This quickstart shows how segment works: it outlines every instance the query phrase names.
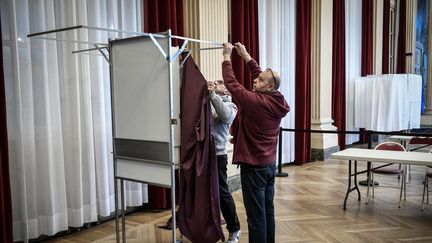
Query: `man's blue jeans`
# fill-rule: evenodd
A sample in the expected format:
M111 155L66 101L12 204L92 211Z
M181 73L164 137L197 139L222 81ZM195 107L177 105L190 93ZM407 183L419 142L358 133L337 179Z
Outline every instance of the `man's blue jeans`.
M273 198L274 200L274 186L276 169L275 165L264 167L254 167L242 164L241 167L241 179L243 198L247 216L249 239L250 243L275 243L275 230L274 207Z

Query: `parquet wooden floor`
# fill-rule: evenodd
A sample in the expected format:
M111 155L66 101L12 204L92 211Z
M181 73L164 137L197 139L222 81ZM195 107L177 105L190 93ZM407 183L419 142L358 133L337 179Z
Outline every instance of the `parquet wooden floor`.
M420 209L424 174L424 167L411 166L411 178L407 187L407 200L402 202L402 207L398 209L399 190L390 188L376 187L375 196L368 205L365 204L366 188L361 186L362 201L358 202L356 193L352 193L349 198L346 212L342 207L344 197L347 187L347 162L330 160L323 162L315 162L300 166L290 166L284 167L284 171L289 173L289 177L277 178L275 187L276 227L276 242L432 242L432 205L427 205L422 213ZM154 226L165 221L169 217L170 211L152 212L140 212L127 216L127 234L128 242L155 242L162 237L170 238L170 231L161 232ZM49 242L115 242L114 220L101 225L72 234L50 240ZM248 242L248 233L245 212L243 205L241 191L233 193L235 198L242 229L241 242ZM376 180L383 184L396 184L398 181L397 177L376 175ZM365 180L365 175L360 178Z

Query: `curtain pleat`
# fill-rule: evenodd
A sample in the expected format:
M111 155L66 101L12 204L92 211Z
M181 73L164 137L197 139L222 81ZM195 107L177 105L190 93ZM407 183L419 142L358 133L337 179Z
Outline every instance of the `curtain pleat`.
M3 64L3 57L0 60L0 242L13 242L13 234L12 211L10 182L9 167L9 157L8 138L6 118L6 108L5 85L4 73ZM1 21L0 19L0 38L2 41ZM0 58L3 54L2 48L0 48Z
M345 12L346 30L345 28L346 36L345 48L346 54L346 94L346 129L350 131L358 130L354 123L354 93L355 79L361 76L361 54L362 50L361 45L362 28L361 30L362 14L361 10L362 8L362 2L360 1L345 0L346 14ZM351 144L359 141L359 135L347 134L346 137L346 144Z
M370 16L373 12L373 0L362 0L362 52L361 59L362 57L361 72L361 76L365 76L373 74L373 18ZM360 142L365 143L368 139L366 135L360 135ZM362 128L361 131L365 131Z
M181 0L144 0L144 31L150 33L163 32L170 28L173 35L183 36L184 32L183 1ZM173 46L175 46L182 42L176 39L173 39Z
M339 131L346 131L346 76L345 69L346 65L345 58L345 9L345 0L333 0L333 42L332 65L332 115L335 125ZM338 143L341 150L345 148L345 134L338 134Z
M184 36L183 0L166 0L162 1L156 0L144 0L144 32L150 33L163 32L170 28L173 35ZM149 199L152 207L161 209L170 207L171 193L170 189L154 186L148 186L149 194ZM183 42L173 39L173 46L181 44Z
M290 128L294 127L295 109L295 51L296 7L296 0L275 0L269 1L263 0L259 0L259 27L260 31L259 38L259 42L260 64L262 68L269 67L279 72L282 80L279 90L285 97L291 109L285 118L282 119L281 126L285 128ZM282 132L283 143L282 152L282 164L294 162L294 133L290 132Z
M258 11L258 0L236 0L231 2L231 39L229 40L232 44L239 42L245 46L252 58L259 62L259 34ZM252 90L253 81L249 72L248 68L245 68L244 60L234 52L231 58L233 69L237 79L248 90ZM231 126L230 131L235 141L238 127L238 117L237 115ZM241 109L239 109L238 114L241 113ZM236 103L235 98L232 102Z
M400 0L399 5L399 26L397 50L396 52L397 56L396 61L397 59L396 73L406 73L406 24L407 26L406 19L406 0Z
M373 0L363 0L362 3L362 57L361 76L365 76L373 74L373 18L370 16L373 12Z
M43 235L53 235L70 227L80 227L87 222L96 222L99 216L110 216L114 210L114 181L113 177L111 109L110 92L109 66L103 57L96 52L72 54L72 51L95 47L89 44L27 38L27 34L77 25L82 25L142 32L142 0L118 1L113 0L101 1L60 1L7 0L0 1L2 32L2 45L5 75L8 140L9 150L10 182L13 211L13 233L15 241L27 241ZM107 43L109 38L119 38L128 36L112 32L106 32L82 29L48 35L44 37L86 42ZM126 186L126 206L138 206L147 202L146 186L131 183Z
M235 1L231 1L231 42L235 43L239 42L244 44L250 55L257 61L259 61L259 36L258 27L259 29L258 20L258 0L237 0ZM244 85L246 89L251 90L253 83L248 68L245 68L245 64L243 59L235 53L232 56L232 61L234 72L240 83Z
M389 41L390 35L390 0L382 0L384 1L383 12L383 42L382 71L383 74L388 74L389 72L389 51L390 45Z
M296 27L296 59L295 63L296 67L296 73L295 102L296 106L295 119L295 129L311 129L311 43L312 0L303 0L297 2ZM311 160L311 136L309 132L296 132L295 137L295 163L302 164Z

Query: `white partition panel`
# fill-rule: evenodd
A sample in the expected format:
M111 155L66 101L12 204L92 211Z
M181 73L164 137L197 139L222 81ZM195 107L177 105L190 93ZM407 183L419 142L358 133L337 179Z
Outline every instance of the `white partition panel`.
M172 62L172 85L170 90L169 81L169 63L164 55L168 53L168 39L156 39L164 53L163 54L159 48L148 36L137 37L111 41L111 58L113 113L115 152L115 156L136 158L148 161L171 162L169 155L171 147L170 136L172 119L176 120L177 124L173 126L174 131L173 138L175 148L173 161L179 163L180 129L180 71L178 59ZM171 57L179 49L172 48ZM172 107L169 106L170 96L172 96Z
M121 138L165 142L169 142L170 113L169 109L168 64L164 57L150 38L134 38L130 40L124 40L114 43L111 51L112 58L114 106L115 114L114 120L116 133L116 137ZM167 39L159 39L158 41L166 52L167 43Z

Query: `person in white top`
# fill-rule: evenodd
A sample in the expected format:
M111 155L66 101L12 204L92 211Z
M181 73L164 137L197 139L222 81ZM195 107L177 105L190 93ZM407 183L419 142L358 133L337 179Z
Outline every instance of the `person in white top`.
M212 130L215 138L217 159L219 176L219 183L220 205L222 214L226 222L229 233L228 242L233 243L239 241L240 235L240 225L238 217L237 218L235 203L229 189L227 181L227 169L228 159L226 146L229 138L229 129L237 113L237 106L232 101L232 99L222 80L215 81L209 81L207 85L209 93L209 97L211 102L212 116Z

